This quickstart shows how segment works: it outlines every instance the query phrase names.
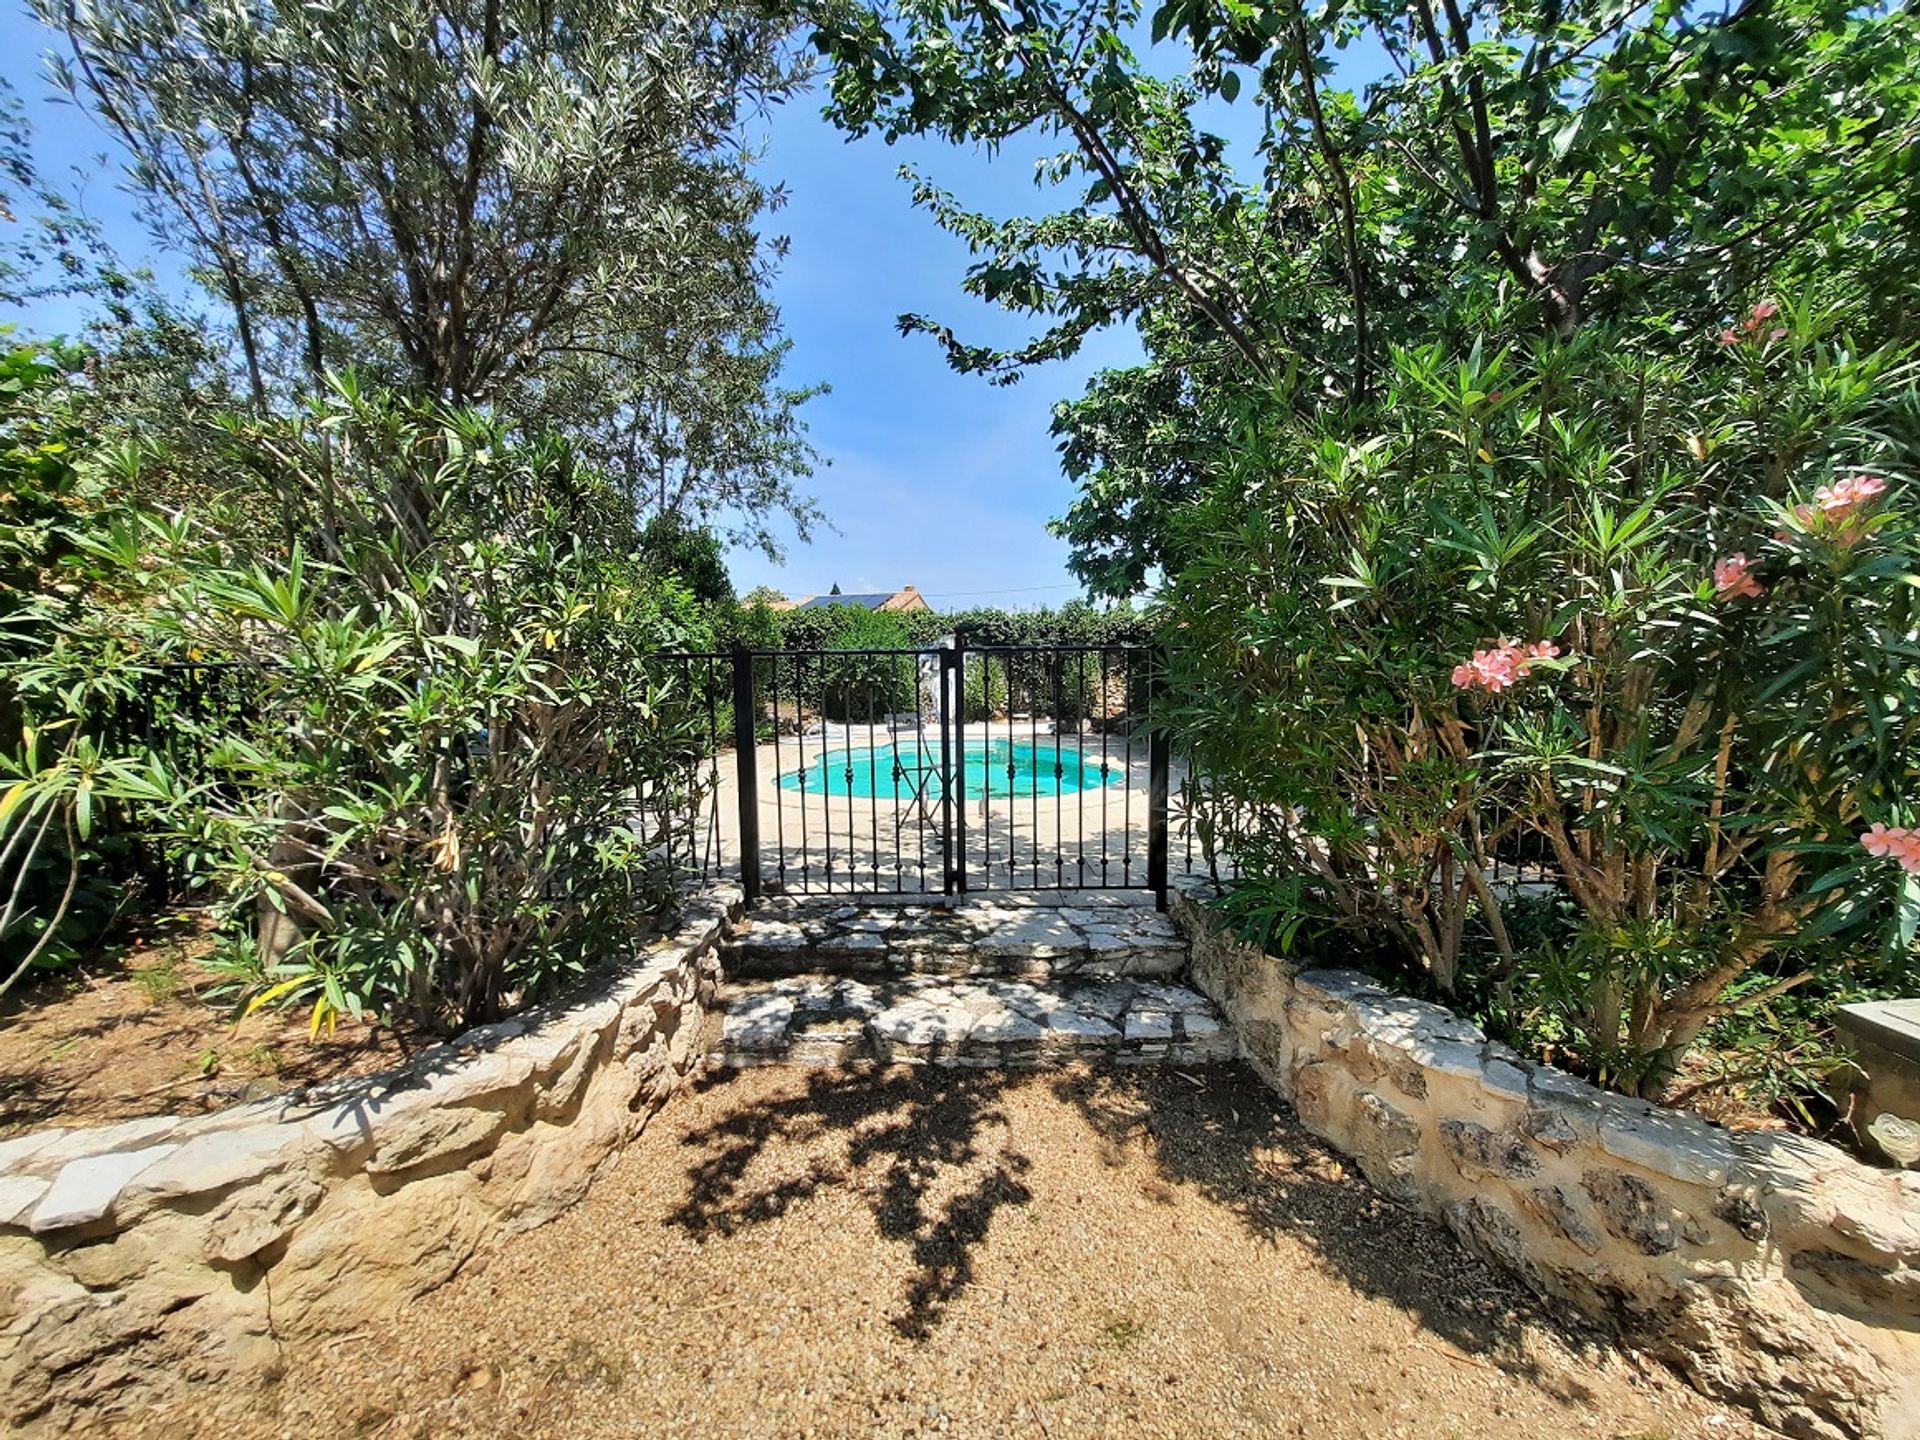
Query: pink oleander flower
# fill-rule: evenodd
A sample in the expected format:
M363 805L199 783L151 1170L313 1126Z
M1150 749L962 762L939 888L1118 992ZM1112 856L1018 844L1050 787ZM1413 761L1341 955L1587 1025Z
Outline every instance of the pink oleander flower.
M1744 319L1735 326L1722 330L1717 338L1724 347L1748 343L1762 346L1785 337L1787 329L1766 324L1778 314L1779 307L1775 302L1768 301L1755 304Z
M1736 552L1717 560L1713 568L1713 581L1718 599L1757 598L1765 591L1755 577L1756 565L1742 552Z
M1863 474L1844 478L1816 488L1814 503L1795 505L1793 513L1803 528L1841 546L1852 546L1865 534L1863 512L1888 490L1887 482L1879 477Z
M1860 842L1871 856L1895 859L1902 869L1913 875L1920 875L1920 829L1905 827L1890 827L1881 823L1876 823L1860 836Z
M1451 673L1452 685L1462 689L1481 689L1494 694L1501 693L1527 677L1534 662L1555 658L1562 652L1552 641L1542 641L1526 646L1503 640L1493 648L1476 650L1470 659L1456 666Z
M1842 516L1868 505L1886 491L1886 482L1877 476L1858 475L1839 480L1830 486L1819 486L1815 492L1815 498L1822 512L1830 516Z
M1499 693L1512 685L1516 677L1514 659L1504 647L1492 649L1477 649L1470 659L1455 667L1452 673L1452 682L1457 688L1468 689L1480 688L1492 693Z

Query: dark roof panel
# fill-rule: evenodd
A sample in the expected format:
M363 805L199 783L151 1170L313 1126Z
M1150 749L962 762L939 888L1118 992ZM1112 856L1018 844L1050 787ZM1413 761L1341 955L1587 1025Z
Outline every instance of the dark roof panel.
M797 609L816 609L839 605L857 606L871 610L877 610L888 601L894 598L894 592L883 593L824 595L816 596L800 604Z

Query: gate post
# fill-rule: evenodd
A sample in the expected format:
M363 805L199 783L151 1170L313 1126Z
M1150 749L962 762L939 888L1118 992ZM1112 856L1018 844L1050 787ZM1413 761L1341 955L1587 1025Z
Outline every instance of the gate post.
M939 647L939 678L940 812L943 853L943 895L951 897L965 888L961 870L964 860L964 849L955 836L955 819L962 809L954 803L953 728L957 709L963 714L964 671L957 637ZM962 743L962 762L964 766L964 747Z
M966 721L965 672L968 640L963 626L955 631L953 691L950 719L953 747L950 827L954 836L954 865L957 893L964 895L969 890L966 853L965 734Z
M1149 662L1153 665L1148 687L1149 736L1148 741L1149 778L1147 832L1147 882L1155 896L1156 908L1164 913L1168 905L1169 869L1169 794L1170 738L1164 728L1155 722L1154 710L1165 689L1158 656L1154 655Z
M744 645L736 645L732 651L733 677L733 735L735 751L741 878L745 903L750 906L761 898L762 890L757 784L757 746L753 657Z

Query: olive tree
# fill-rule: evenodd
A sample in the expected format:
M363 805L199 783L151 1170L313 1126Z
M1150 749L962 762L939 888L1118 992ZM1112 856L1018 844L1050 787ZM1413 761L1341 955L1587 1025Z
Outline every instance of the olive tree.
M783 18L754 4L639 3L635 0L318 0L293 6L246 0L37 0L36 13L68 38L55 80L95 114L132 155L131 176L160 238L185 253L230 310L253 403L321 390L325 371L344 366L455 405L481 403L583 434L640 499L700 520L723 508L746 516L747 538L766 541L763 516L788 510L804 530L814 511L792 488L811 460L793 411L811 392L780 387L780 318L763 293L778 249L759 234L761 215L780 198L757 180L743 127L755 109L786 97L800 76L783 49Z

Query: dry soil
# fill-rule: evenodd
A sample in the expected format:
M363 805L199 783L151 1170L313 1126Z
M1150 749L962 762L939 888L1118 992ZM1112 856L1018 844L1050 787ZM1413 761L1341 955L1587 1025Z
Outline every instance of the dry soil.
M1380 1199L1240 1066L1200 1070L1080 1070L1018 1074L929 1070L764 1070L718 1075L671 1103L575 1209L547 1228L495 1244L453 1281L372 1330L289 1354L277 1382L140 1419L140 1434L555 1437L1252 1436L1722 1440L1766 1433L1567 1318L1549 1314L1428 1221Z

